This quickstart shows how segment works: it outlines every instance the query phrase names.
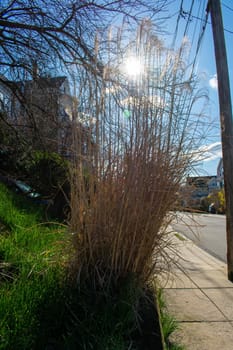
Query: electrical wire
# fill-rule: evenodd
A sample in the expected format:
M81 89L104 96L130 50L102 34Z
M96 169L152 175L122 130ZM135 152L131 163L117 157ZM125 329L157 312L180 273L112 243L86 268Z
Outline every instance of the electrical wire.
M181 0L180 8L178 17L177 18L176 26L173 39L171 47L173 47L174 49L175 45L175 44L177 36L179 25L182 11L183 7L183 0Z
M204 21L204 19L196 16L194 15L190 16L193 18L191 19L196 19L202 21ZM223 29L224 31L229 33L232 34L233 34L233 30L226 29L225 26ZM211 25L211 22L207 21L207 24Z
M197 43L196 51L195 54L192 66L193 68L192 67L192 72L193 74L193 69L194 71L196 65L197 59L201 46L204 36L205 31L206 29L208 18L209 11L205 10L205 15L204 24L201 29L200 32ZM203 10L204 12L204 9Z
M191 61L191 55L193 56L192 60L191 67L191 72L190 77L191 77L195 68L197 61L198 56L201 46L206 28L208 17L208 12L206 11L206 7L204 2L200 2L200 3L197 10L197 16L193 14L194 10L194 0L193 0L189 9L190 10L185 10L184 8L184 4L183 0L181 2L180 9L180 13L178 19L177 18L176 35L177 35L178 30L177 26L179 25L180 19L180 18L184 18L187 21L182 35L182 41L189 34L190 30L190 25L193 20L195 17L200 18L201 12L202 14L201 21L203 22L203 26L202 24L200 25L199 34L197 34L198 22L199 21L195 20L194 27L192 27L192 31L190 34L192 46L194 46L195 41L196 42L196 46L194 55L192 54L193 50L190 49L189 55L188 57L188 61ZM181 46L179 50L179 57L181 57L184 48Z
M233 11L233 8L230 7L222 2L222 6L223 6L228 9L232 11Z

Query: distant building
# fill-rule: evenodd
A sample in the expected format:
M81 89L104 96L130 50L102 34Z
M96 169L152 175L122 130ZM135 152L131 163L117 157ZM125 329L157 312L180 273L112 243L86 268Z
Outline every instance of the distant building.
M11 101L12 93L10 88L7 84L7 80L4 77L0 75L0 112L9 113L11 112Z
M208 182L208 192L209 194L217 190L219 190L219 184L218 186L217 176L212 176L210 180Z
M187 177L186 181L186 185L183 191L183 192L185 196L185 205L190 207L199 208L201 203L201 200L205 197L207 197L210 193L214 192L219 189L217 180L217 176L197 176L195 177Z
M212 192L215 190L219 189L218 188L217 176L199 176L195 177L188 177L187 180L187 184L192 190L192 197L195 198L201 198L207 196Z
M35 76L33 80L29 80L17 82L12 82L0 80L0 103L2 107L7 112L8 120L26 139L32 143L35 148L43 150L48 149L51 151L58 152L63 155L67 155L70 153L71 141L71 130L73 115L74 98L71 96L68 79L64 76L60 77L37 77Z

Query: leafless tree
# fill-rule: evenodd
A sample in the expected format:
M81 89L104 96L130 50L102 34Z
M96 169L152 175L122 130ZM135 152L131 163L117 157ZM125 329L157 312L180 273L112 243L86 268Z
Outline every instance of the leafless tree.
M0 6L0 83L10 89L14 96L14 100L18 100L24 107L23 117L27 112L28 128L29 126L40 144L43 143L43 128L40 123L44 114L44 119L48 119L48 114L44 105L32 106L32 101L27 101L28 96L24 94L25 86L24 82L42 76L53 76L55 72L60 75L64 75L64 71L68 68L72 70L74 65L81 67L94 79L103 80L104 62L105 53L102 49L102 56L96 54L98 50L98 35L106 32L110 25L118 23L123 20L129 27L135 25L143 17L151 18L158 12L163 10L169 1L165 0L153 1L140 0L90 1L70 0L66 1L54 0L2 0ZM20 82L20 84L12 84L12 82ZM37 99L33 98L33 104ZM27 142L31 138L26 137Z
M53 68L61 63L80 63L90 70L95 69L95 73L101 72L102 68L101 64L96 62L94 52L94 39L96 30L104 30L113 22L124 16L129 23L132 20L136 21L143 16L152 16L163 8L167 1L163 0L157 1L132 0L124 1L117 0L113 1L89 1L71 0L65 1L51 0L47 1L41 0L2 0L0 7L0 68L2 73L17 73L26 71L32 73L32 61L36 59L47 70Z

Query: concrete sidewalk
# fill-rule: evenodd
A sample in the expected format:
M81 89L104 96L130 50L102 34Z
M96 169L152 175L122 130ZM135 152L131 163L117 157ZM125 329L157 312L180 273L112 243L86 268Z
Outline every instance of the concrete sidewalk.
M181 240L175 238L178 245L177 249L180 255L179 261L174 266L173 270L168 279L163 277L162 285L164 292L167 307L170 314L174 315L179 324L179 329L174 334L173 339L179 344L184 345L187 350L233 350L233 283L228 281L226 264L208 254L189 240Z

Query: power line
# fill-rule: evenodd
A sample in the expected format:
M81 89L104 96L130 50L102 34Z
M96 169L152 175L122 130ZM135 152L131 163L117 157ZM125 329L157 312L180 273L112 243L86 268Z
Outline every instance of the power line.
M187 35L189 28L191 20L190 22L190 20L193 9L194 4L194 0L192 0L192 1L189 12L187 12L188 17L183 33L182 37L183 39L188 36ZM184 47L184 45L181 45L179 49L178 56L179 60L180 59L183 53ZM180 12L180 16L179 18L183 17L183 0L181 1Z
M195 14L194 13L194 0L190 4L189 9L185 10L184 7L184 1L182 0L180 2L180 7L178 17L177 15L176 25L173 38L172 45L173 49L175 46L175 44L181 23L180 21L182 18L187 21L182 32L182 39L189 34L191 37L191 42L193 47L192 51L193 51L191 67L191 75L192 75L196 66L204 36L206 30L207 24L212 24L208 19L208 12L204 2L200 3L204 6L199 6ZM197 32L197 24L199 20L201 22L199 31L199 35ZM181 57L183 50L182 45L179 50L179 56ZM224 28L225 31L233 35L233 31ZM194 22L191 34L190 31L190 25L192 21ZM196 48L194 48L194 43L196 43ZM191 56L191 49L190 54Z
M230 7L222 2L222 5L228 9L232 11L233 11L233 8Z
M194 42L197 30L197 23L199 22L196 21L194 28L192 37L191 42ZM200 1L199 4L197 15L199 17L200 16L201 6L203 2L201 3Z
M196 40L196 46L193 57L191 66L192 66L190 77L192 76L194 69L195 68L198 56L201 46L206 28L208 20L208 12L206 11L206 7L204 2L202 2L203 5L201 10L201 3L198 8L197 16L196 16L192 13L193 9L193 1L191 7L189 11L185 11L182 7L181 12L181 17L187 20L187 24L189 24L195 19L194 27L192 35L192 41L190 42L194 43ZM199 33L200 34L196 35L197 29L197 23L198 23L197 19L199 19L204 23L200 25ZM186 25L184 33L184 35L187 35L186 28L187 30L187 25ZM199 17L202 9L202 18ZM198 38L195 40L196 36ZM190 56L191 54L191 49L190 51Z
M189 27L189 26L191 22L192 13L194 4L194 0L192 0L191 7L190 5L190 9L187 13L188 17L186 25L184 31L183 37L185 37L187 34ZM182 8L181 16L182 18L182 15L184 12Z
M200 50L200 49L203 39L207 24L208 18L208 13L205 9L205 7L204 6L202 10L203 12L203 21L204 23L202 27L201 25L199 36L198 38L196 50L192 66L192 73L194 69L196 64L198 54Z
M204 19L194 15L191 15L191 19L196 19L204 22L205 21ZM223 28L225 32L227 32L231 34L233 34L233 31L225 28ZM185 18L184 15L185 17L188 13L189 12L183 11L184 16L183 17L184 18ZM207 21L208 22L206 23L211 25L211 22Z
M174 33L174 35L172 43L172 47L175 47L175 43L177 36L179 24L181 16L181 14L183 6L183 0L181 0L180 8L178 18L177 16L176 27Z

